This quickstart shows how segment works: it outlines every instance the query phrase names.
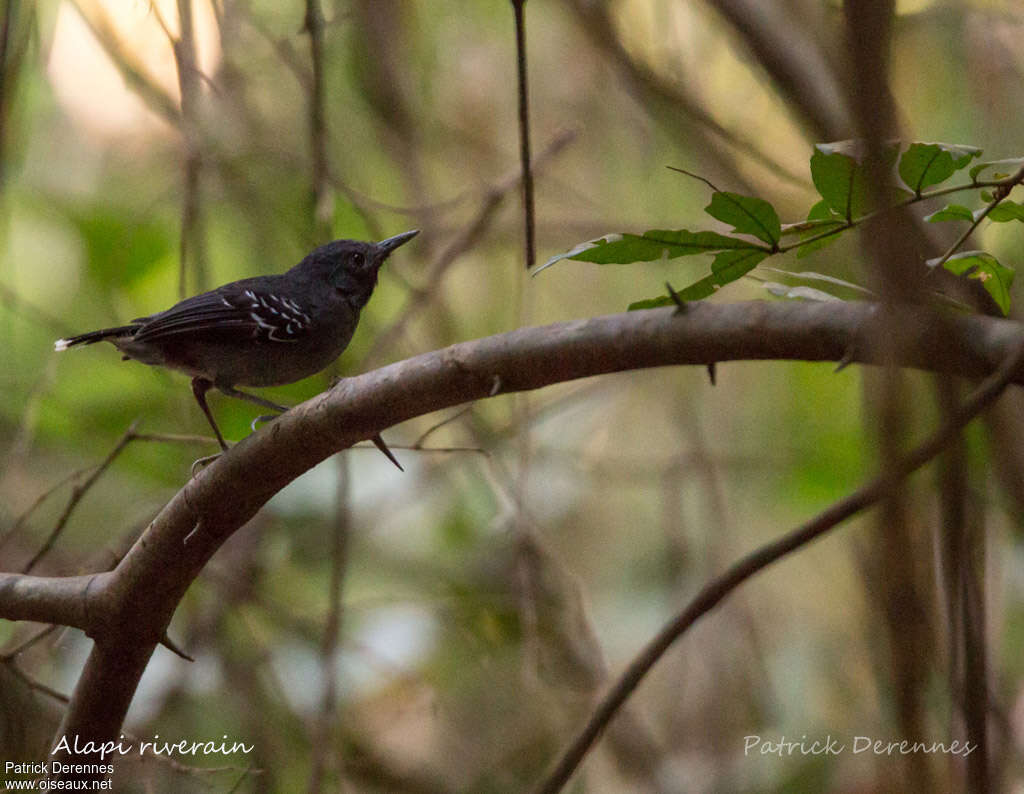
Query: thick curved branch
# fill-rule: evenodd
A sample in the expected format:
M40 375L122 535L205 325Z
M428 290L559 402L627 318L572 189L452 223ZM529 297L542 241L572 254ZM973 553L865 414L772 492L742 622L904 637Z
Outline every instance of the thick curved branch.
M70 626L88 632L92 624L89 614L90 598L90 585L99 576L104 576L109 574L89 575L66 577L41 577L10 573L0 573L0 612L6 620L22 620Z
M164 508L112 573L94 580L86 596L85 629L96 641L58 735L77 735L98 742L116 738L136 686L182 595L216 550L285 485L327 457L390 426L447 407L504 392L524 391L583 377L649 367L757 359L846 360L868 362L876 360L867 344L875 310L874 305L836 302L813 304L755 302L725 305L694 304L681 314L667 308L522 329L430 352L350 379L298 406L243 441L192 480ZM978 377L990 374L1018 345L1024 330L1019 323L983 317L936 318L923 309L906 307L897 330L903 365ZM21 618L14 599L3 594L18 591L13 579L0 590L0 617ZM33 619L60 623L60 615L39 609ZM1017 370L1012 381L1024 384L1024 372Z

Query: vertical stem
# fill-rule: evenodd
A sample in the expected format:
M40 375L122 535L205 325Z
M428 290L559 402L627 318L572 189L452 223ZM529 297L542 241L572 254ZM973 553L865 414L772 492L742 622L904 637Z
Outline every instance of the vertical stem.
M189 262L194 264L197 292L205 288L205 256L202 243L200 182L202 163L199 139L198 115L199 93L199 71L196 58L191 0L177 0L180 33L173 43L181 97L181 128L184 144L184 176L180 246L179 295L183 299L188 296L187 272Z
M351 515L349 508L349 457L342 455L338 457L338 477L336 485L336 513L331 532L329 603L320 650L321 674L323 678L319 712L314 723L313 752L308 793L317 794L325 789L328 761L337 745L334 727L338 724L338 696L335 678L342 629L343 603L342 599L344 579L347 566Z
M526 51L524 8L526 0L511 0L515 17L518 84L518 111L524 211L525 233L525 261L527 270L535 264L535 233L533 183L531 165Z
M324 20L318 0L306 0L305 29L309 36L312 77L308 107L309 130L312 167L313 215L315 243L323 243L330 239L333 210L333 200L329 177L325 105L324 48Z
M891 686L893 721L902 737L924 736L928 717L926 681L932 669L936 639L926 594L930 586L928 570L918 562L927 548L918 524L912 520L906 488L887 492L877 514L875 536L869 548L865 585L878 598L877 605L888 648L886 686ZM861 238L871 284L881 295L880 322L869 342L884 364L865 395L883 473L898 468L914 412L898 362L903 353L893 333L902 319L902 306L919 299L921 288L914 266L920 267L921 231L905 211L882 214L861 229ZM848 0L842 5L850 75L845 89L857 131L866 143L865 167L873 205L884 206L889 173L885 157L885 141L898 136L899 110L890 86L889 72L896 0ZM935 771L927 755L913 754L897 759L887 774L897 790L928 791L935 790Z
M338 478L336 488L336 515L331 534L329 603L320 650L322 685L319 709L313 728L313 754L307 791L314 794L340 786L339 781L328 781L329 763L335 750L338 701L336 670L340 641L343 610L342 595L347 561L350 517L349 504L349 464L347 456L338 456ZM311 168L312 223L314 241L318 244L328 241L332 236L333 196L329 175L325 103L324 20L319 0L306 0L304 26L309 39L312 80L310 84L307 109Z
M511 0L514 13L516 37L516 49L518 84L518 113L524 220L525 267L529 271L535 260L533 189L530 142L525 23L524 7L526 0ZM518 429L517 438L519 457L519 464L515 487L517 518L517 530L521 535L526 531L525 504L531 453L530 422L530 402L528 394L520 394L514 402L515 420ZM529 313L528 291L519 290L521 320L525 321Z
M8 112L11 99L10 95L13 81L7 79L9 72L12 67L11 46L13 26L18 4L17 0L6 0L2 22L0 26L0 185L2 187L6 170L6 145L8 122Z
M980 531L973 527L968 527L968 543L975 554L970 557L961 577L961 597L963 601L964 689L963 693L966 737L978 747L967 759L967 791L973 794L982 794L991 790L990 759L987 724L989 709L989 700L984 573L984 540Z

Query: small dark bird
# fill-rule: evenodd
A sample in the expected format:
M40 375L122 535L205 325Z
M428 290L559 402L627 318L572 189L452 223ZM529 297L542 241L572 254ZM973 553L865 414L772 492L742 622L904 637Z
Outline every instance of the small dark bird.
M419 234L415 229L375 243L340 239L317 248L284 274L242 279L187 299L162 312L137 319L127 325L98 330L55 342L57 352L81 344L109 341L121 351L124 359L178 370L192 376L192 391L224 451L228 449L204 397L212 387L223 393L282 413L288 409L261 397L237 390L236 386L264 387L288 384L320 372L340 356L352 338L362 311L377 284L378 270L393 250ZM372 440L395 465L402 469L378 433Z

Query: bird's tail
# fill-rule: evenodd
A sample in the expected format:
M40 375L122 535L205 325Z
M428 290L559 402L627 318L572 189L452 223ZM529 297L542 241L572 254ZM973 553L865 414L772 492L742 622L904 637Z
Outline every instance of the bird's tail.
M54 347L55 351L63 351L73 346L90 344L114 337L130 335L137 331L140 326L136 324L103 329L98 330L72 337L55 340Z

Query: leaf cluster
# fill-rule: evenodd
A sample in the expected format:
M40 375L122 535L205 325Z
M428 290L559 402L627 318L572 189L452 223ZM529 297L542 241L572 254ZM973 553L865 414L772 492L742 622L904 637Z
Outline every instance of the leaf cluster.
M1014 269L999 262L990 252L959 250L970 232L984 219L999 223L1024 220L1024 205L1006 198L1024 174L1024 158L972 163L980 157L983 150L968 145L916 142L905 145L893 141L885 146L882 157L892 180L880 191L873 189L865 161L866 149L858 140L817 144L809 162L812 182L820 197L808 212L805 220L784 225L772 204L764 199L721 190L704 178L681 171L711 186L713 193L705 213L732 228L726 233L709 230L651 230L641 233L614 233L583 243L552 258L535 272L567 259L603 264L631 264L703 254L713 254L709 274L678 291L629 304L631 310L670 305L679 300L690 301L705 299L724 286L745 276L769 257L794 251L800 258L835 241L841 233L880 213L958 191L978 191L985 206L973 211L961 204L950 204L925 218L929 222L958 221L972 224L950 251L925 263L931 267L943 267L955 275L980 281L1004 314L1008 313ZM769 283L769 290L779 296L817 299L835 297L816 289L786 290ZM959 185L935 188L969 166L969 182ZM809 274L796 274L833 282L834 278ZM878 195L886 197L880 207Z

